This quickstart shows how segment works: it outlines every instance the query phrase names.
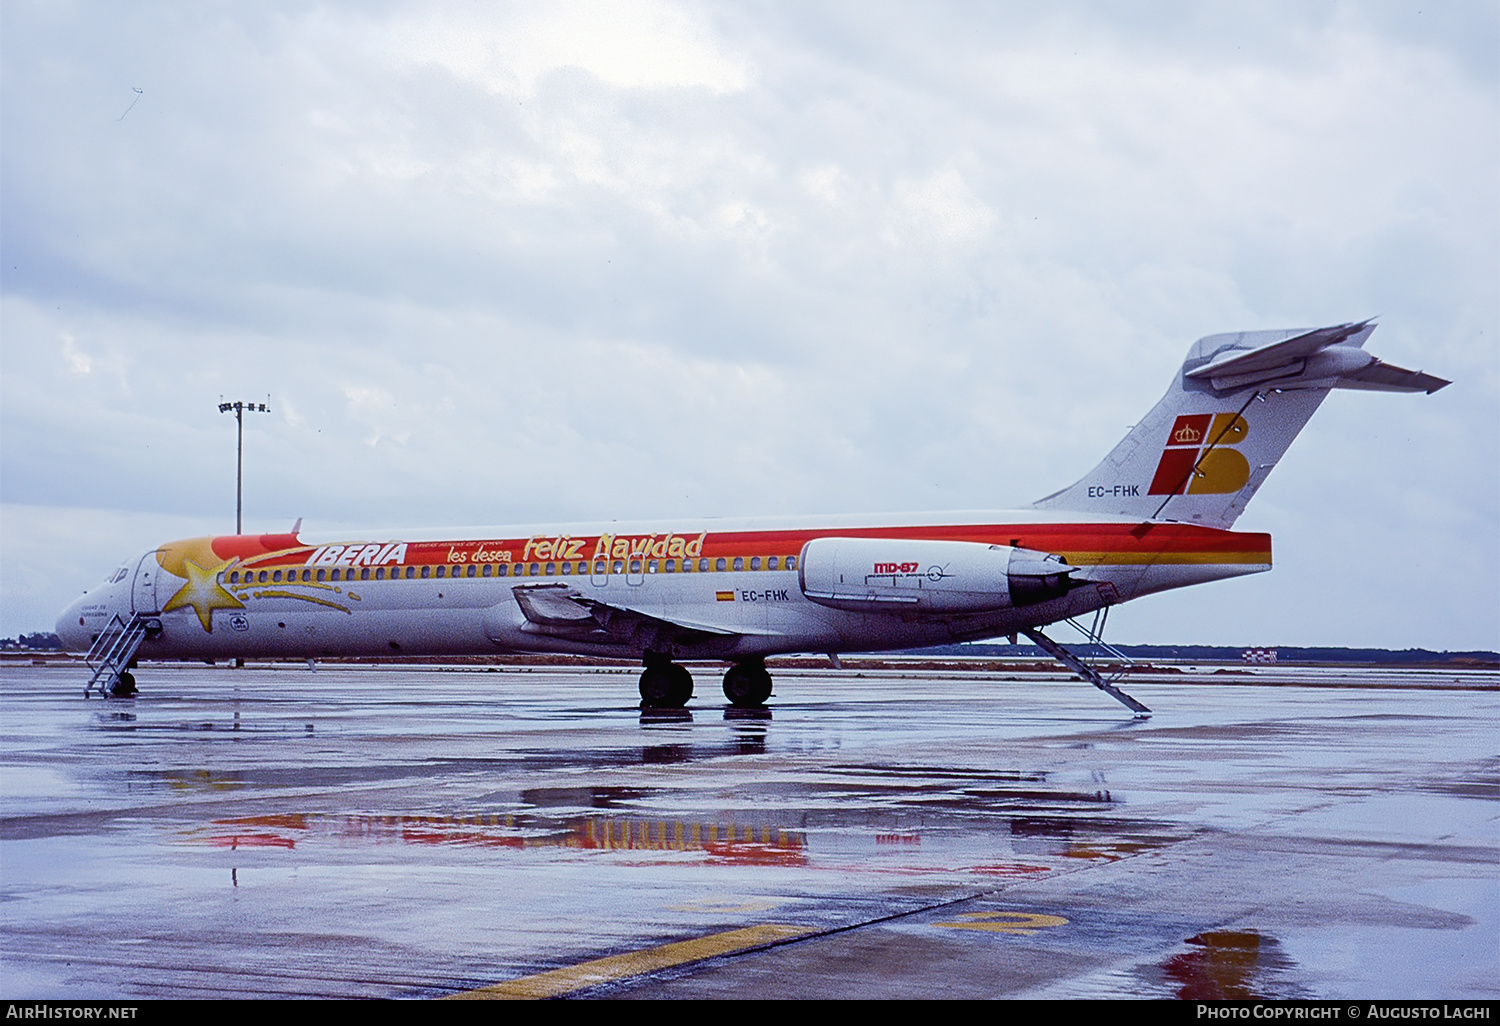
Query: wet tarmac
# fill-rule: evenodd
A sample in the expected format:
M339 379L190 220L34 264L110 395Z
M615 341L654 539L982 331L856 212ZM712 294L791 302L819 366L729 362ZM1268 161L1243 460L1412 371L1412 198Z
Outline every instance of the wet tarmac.
M1064 673L781 669L768 713L727 710L713 669L695 667L698 696L685 714L644 716L634 704L636 670L540 667L143 667L137 700L83 700L79 667L0 665L0 991L11 998L294 997L1036 997L1495 998L1500 990L1500 674L1474 671L1193 670L1135 680L1125 687L1157 712L1144 721Z

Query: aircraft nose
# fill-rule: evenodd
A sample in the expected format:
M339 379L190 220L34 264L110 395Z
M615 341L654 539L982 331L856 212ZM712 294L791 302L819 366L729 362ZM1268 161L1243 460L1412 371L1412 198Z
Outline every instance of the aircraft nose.
M80 598L68 605L59 615L55 625L55 631L65 651L87 651L89 644L87 628L83 626L80 609L84 599Z

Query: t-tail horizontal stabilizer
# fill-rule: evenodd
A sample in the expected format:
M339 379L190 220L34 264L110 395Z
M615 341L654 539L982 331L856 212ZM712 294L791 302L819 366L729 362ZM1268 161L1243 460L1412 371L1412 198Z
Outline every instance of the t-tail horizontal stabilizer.
M1331 388L1432 393L1450 383L1442 378L1384 363L1362 349L1375 325L1367 321L1323 328L1232 333L1204 337L1194 344L1163 398L1091 473L1075 484L1034 503L1039 508L1182 521L1229 529Z
M1191 369L1184 365L1184 378L1207 383L1217 391L1232 391L1254 385L1271 388L1294 387L1328 387L1388 391L1432 393L1449 384L1447 380L1389 365L1361 349L1375 325L1368 321L1303 332L1288 339L1261 344L1247 349L1232 344L1217 350L1209 360ZM1210 336L1197 344L1223 339L1281 333L1257 332L1239 336Z

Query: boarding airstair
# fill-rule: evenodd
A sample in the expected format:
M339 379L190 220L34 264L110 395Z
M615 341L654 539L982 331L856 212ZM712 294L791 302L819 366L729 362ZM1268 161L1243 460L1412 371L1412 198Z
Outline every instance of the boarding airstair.
M1020 631L1080 677L1128 707L1140 718L1150 717L1150 709L1115 686L1126 675L1132 661L1123 651L1104 641L1103 632L1110 607L1106 606L1096 612L1092 626L1086 627L1071 617L1066 622L1084 635L1087 642L1096 648L1117 659L1120 669L1107 678L1092 666L1035 628Z
M115 696L124 697L135 693L134 679L128 670L146 636L161 631L161 623L158 618L137 613L126 620L116 613L104 630L98 633L85 661L93 673L84 691L85 699L96 689L101 697Z

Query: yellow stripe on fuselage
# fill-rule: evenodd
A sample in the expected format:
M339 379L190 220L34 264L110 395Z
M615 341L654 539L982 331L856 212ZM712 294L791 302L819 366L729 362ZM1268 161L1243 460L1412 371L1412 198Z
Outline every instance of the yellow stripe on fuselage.
M1221 564L1228 565L1272 565L1270 552L1254 552L1059 552L1073 566L1117 565L1158 565L1162 564L1201 565Z

